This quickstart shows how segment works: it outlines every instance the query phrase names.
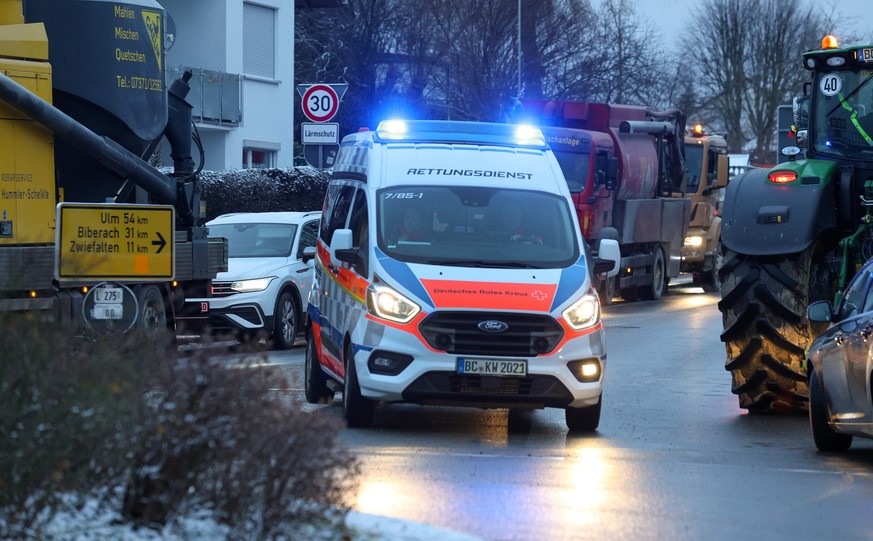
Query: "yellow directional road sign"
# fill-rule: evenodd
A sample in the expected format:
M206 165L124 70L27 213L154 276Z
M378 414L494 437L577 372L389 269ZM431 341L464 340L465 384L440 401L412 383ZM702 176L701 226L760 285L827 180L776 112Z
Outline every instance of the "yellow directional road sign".
M140 205L81 203L59 203L57 207L56 262L56 280L114 280L155 281L172 280L174 276L174 207L164 205Z

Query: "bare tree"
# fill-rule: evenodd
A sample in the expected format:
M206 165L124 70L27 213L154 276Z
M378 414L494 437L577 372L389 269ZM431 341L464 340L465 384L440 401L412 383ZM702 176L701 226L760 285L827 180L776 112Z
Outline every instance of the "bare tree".
M664 95L659 86L665 84L657 60L662 60L653 31L640 23L629 0L607 0L602 13L595 12L588 0L351 0L342 8L298 11L295 62L296 76L299 82L347 82L349 87L337 118L343 131L353 131L362 126L370 126L392 114L424 118L501 121L507 119L521 97L599 101L631 100L635 103L658 106L645 100Z
M662 48L658 46L659 40L653 26L649 23L643 22L637 14L632 0L604 0L600 14L602 41L611 54L604 55L607 61L603 75L604 95L600 96L601 101L630 104L656 105L649 103L659 80L663 78L663 55Z
M808 74L801 66L801 56L803 51L816 48L823 34L821 30L827 24L813 8L799 9L795 7L788 8L783 0L768 0L759 6L760 16L755 18L755 29L750 44L755 61L748 63L749 89L745 110L756 145L750 158L756 163L777 163L774 151L777 127L776 120L777 106L789 103L792 95L800 92L803 82L808 79Z
M377 110L382 98L391 92L385 92L385 87L392 85L390 70L375 68L380 65L384 68L384 53L392 49L396 41L396 0L348 0L347 4L339 8L298 10L295 20L295 80L301 83L319 82L336 83L345 83L349 85L336 119L344 131L356 131L359 127L371 125L372 120L371 112Z
M711 107L724 124L728 146L731 152L739 152L747 141L743 128L743 115L748 83L746 72L746 62L752 30L748 23L747 0L707 0L696 9L694 17L699 26L698 36L684 40L684 50L697 51L695 63L699 76L700 85L704 95L711 98Z
M700 83L700 98L704 109L711 111L711 118L719 118L726 133L726 138L730 152L741 152L751 139L756 142L751 158L755 163L774 163L776 158L772 149L776 134L776 112L779 105L788 103L792 95L799 93L807 76L800 63L802 52L816 47L832 19L810 4L785 0L705 0L693 14L699 28L696 37L684 40L685 51L700 51L692 57Z

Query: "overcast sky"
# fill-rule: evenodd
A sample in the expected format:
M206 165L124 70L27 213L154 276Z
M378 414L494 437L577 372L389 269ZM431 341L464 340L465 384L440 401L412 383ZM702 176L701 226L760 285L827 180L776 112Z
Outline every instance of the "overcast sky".
M695 5L700 3L700 0L633 0L638 14L646 20L651 20L659 30L663 39L670 40L672 36L680 36L693 30L690 13ZM873 43L873 0L807 0L817 6L826 14L833 10L839 20L837 28L831 30L840 38L852 34L867 43ZM841 45L851 43L841 39ZM793 1L785 3L790 6ZM594 0L595 5L600 0ZM665 49L671 49L665 44Z

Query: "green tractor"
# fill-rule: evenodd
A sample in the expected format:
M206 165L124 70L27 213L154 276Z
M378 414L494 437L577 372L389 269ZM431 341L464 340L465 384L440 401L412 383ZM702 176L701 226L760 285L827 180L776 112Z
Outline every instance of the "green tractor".
M782 151L790 159L771 169L754 169L732 179L725 194L721 238L724 260L719 272L722 298L718 305L723 317L722 339L727 351L726 369L732 373L732 392L738 396L740 407L752 411L800 411L808 408L808 392L805 350L824 327L807 319L806 308L812 301L827 300L835 303L861 264L873 255L873 56L873 45L841 48L830 35L822 41L822 49L803 53L803 66L811 73L811 80L804 85L804 95L793 100L798 147L788 147Z

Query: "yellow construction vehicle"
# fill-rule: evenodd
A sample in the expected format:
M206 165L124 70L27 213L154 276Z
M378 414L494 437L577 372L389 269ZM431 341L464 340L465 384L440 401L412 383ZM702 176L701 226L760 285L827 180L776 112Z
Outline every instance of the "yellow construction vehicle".
M695 124L685 136L685 163L687 172L686 197L691 199L691 212L687 231L681 253L680 272L691 274L695 285L702 287L707 292L719 292L720 284L718 273L720 252L719 247L721 228L721 218L718 214L719 199L728 182L728 158L726 141L723 136L705 133L701 124Z
M185 306L185 297L210 297L210 280L228 265L225 239L208 239L203 222L191 143L199 141L192 129L185 76L167 86L164 81L165 10L154 0L107 2L100 0L0 0L0 312L31 312L59 321L84 321L100 326L125 330L134 326L177 328L184 323L207 320L208 305ZM164 174L146 162L164 136L172 146L173 173Z

